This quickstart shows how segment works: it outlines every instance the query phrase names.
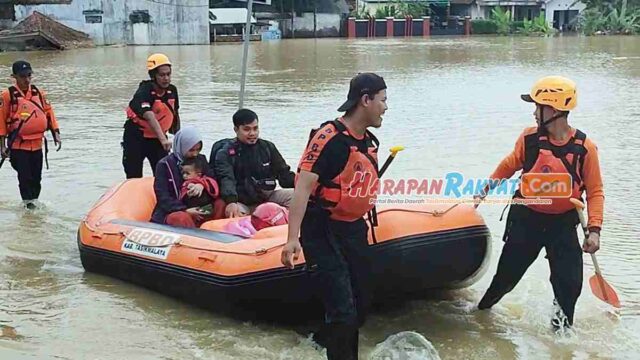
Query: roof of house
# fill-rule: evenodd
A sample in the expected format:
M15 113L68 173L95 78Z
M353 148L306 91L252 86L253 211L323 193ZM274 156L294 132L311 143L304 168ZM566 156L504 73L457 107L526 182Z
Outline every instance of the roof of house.
M52 4L69 4L73 1L71 0L0 0L0 4L24 5L31 5Z
M209 21L211 25L224 25L241 24L245 24L247 20L247 8L215 8L213 9L209 9ZM251 23L254 24L258 21L251 15Z
M53 47L61 49L93 46L93 42L90 38L88 34L78 31L63 24L37 11L32 11L34 12L11 29L0 31L0 41L6 41L13 38L22 38L35 36L43 38L50 43Z

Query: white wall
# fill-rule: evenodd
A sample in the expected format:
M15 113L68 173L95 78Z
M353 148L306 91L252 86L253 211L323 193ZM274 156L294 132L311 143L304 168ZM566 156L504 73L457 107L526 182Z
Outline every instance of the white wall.
M471 11L471 15L470 13L471 19L484 19L484 10L476 3L470 5Z
M575 2L571 0L551 0L546 3L545 10L545 16L547 21L551 26L553 23L554 11L559 10L577 10L581 13L586 7L586 5L580 2L576 3L574 6L570 6Z
M166 44L209 44L208 0L162 0L163 4L142 0L74 0L71 4L59 5L15 6L17 20L21 21L28 16L35 10L53 18L70 27L89 34L97 45L122 44L143 44L147 45ZM147 10L151 17L151 24L138 24L135 29L128 16L135 10ZM85 22L84 10L102 10L102 23L91 24ZM175 4L190 5L190 7L179 6Z
M570 7L574 0L551 0L546 4L545 17L550 26L553 22L554 11L559 10L577 10L581 12L585 9L586 5L580 2L576 3L574 6ZM491 6L480 5L476 3L471 5L471 19L491 19L491 9L495 6L491 5ZM511 7L509 9L511 12Z
M332 14L316 13L316 29L319 36L339 36L341 25L341 18L340 14ZM306 37L313 36L314 26L314 17L313 13L304 13L302 17L295 17L294 21L295 37ZM286 20L281 22L284 36L290 36L291 28L291 20Z

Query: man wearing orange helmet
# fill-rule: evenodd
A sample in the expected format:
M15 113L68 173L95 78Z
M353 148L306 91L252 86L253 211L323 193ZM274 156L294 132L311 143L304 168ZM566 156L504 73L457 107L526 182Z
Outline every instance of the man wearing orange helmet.
M490 178L494 180L507 180L517 171L522 170L520 186L513 198L528 198L540 201L510 207L503 239L505 243L499 261L497 271L488 289L478 305L478 309L488 309L513 289L544 246L550 268L550 279L555 297L554 303L556 307L551 323L555 331L561 331L573 325L575 305L581 292L583 275L582 251L594 254L599 248L599 237L603 219L604 194L596 145L581 131L570 126L567 121L568 113L577 106L576 84L572 81L561 76L548 76L537 81L529 94L521 95L522 100L535 104L536 127L526 128L517 140L515 148L498 166ZM581 248L577 233L578 217L570 198L581 199L584 191L587 197L589 235ZM498 186L498 181L491 181L476 198L476 207L490 189Z
M171 84L171 62L165 54L153 54L147 58L147 70L151 79L140 82L139 87L126 109L127 119L125 123L122 145L123 149L123 165L127 179L132 178L140 178L143 174L143 162L147 157L154 175L156 165L160 159L166 156L171 148L171 142L167 137L166 132L174 134L179 130L180 124L178 112L179 106L178 93L176 87Z

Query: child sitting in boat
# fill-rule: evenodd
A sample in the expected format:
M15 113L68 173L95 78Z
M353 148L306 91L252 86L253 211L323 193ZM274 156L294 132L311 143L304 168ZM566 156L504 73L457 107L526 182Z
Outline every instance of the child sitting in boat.
M199 157L186 159L181 165L184 182L181 188L180 195L180 200L189 208L199 208L205 216L212 214L214 200L219 197L219 188L217 182L211 177L204 175L205 167L209 165L202 162ZM204 188L202 192L199 196L189 196L188 191L197 184L201 184Z
M288 218L289 214L288 210L284 207L272 202L266 202L256 207L250 218L245 218L227 223L225 227L226 232L249 237L255 234L256 232L268 227L288 224Z

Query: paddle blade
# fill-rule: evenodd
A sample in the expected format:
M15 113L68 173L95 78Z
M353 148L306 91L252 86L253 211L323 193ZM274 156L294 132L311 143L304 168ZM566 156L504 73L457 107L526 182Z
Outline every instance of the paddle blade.
M594 275L590 277L589 282L592 292L596 297L609 304L617 308L621 307L617 294L613 288L606 282L602 276L598 274L594 274Z

